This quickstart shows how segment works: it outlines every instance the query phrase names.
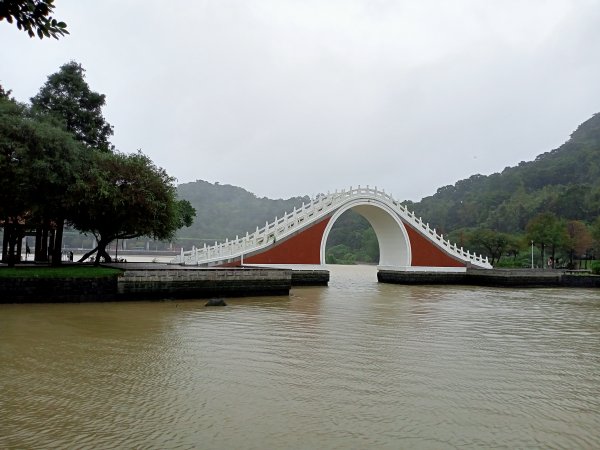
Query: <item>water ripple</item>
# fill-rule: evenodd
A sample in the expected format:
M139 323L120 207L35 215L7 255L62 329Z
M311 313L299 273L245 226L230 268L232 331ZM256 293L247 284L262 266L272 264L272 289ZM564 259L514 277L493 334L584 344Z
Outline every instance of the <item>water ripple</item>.
M600 293L595 290L534 289L526 290L455 287L379 285L373 268L349 267L335 269L329 288L296 288L289 297L232 299L224 309L207 309L198 301L64 305L0 305L0 448L391 448L600 448Z

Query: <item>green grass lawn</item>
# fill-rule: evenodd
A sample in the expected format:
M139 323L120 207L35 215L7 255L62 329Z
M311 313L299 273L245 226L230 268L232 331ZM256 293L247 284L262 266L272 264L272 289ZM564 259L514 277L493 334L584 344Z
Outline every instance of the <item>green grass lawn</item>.
M96 278L116 276L122 273L122 270L113 268L88 266L65 266L63 267L16 267L12 268L4 267L0 267L0 278L26 278L30 277L37 278Z

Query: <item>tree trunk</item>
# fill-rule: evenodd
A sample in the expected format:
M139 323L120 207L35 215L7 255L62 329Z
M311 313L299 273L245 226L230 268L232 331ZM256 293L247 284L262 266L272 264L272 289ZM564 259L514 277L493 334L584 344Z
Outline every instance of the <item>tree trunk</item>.
M23 237L21 233L16 233L16 261L21 263L22 259L22 243Z
M53 260L54 254L54 245L55 233L56 233L54 229L50 229L48 235L48 247L47 251L48 259L50 260L51 264L54 264Z
M82 262L89 258L92 255L97 252L98 248L98 246L96 246L96 247L82 256L78 262Z
M545 246L542 242L541 247L541 268L544 269L545 267L545 262L544 258L545 254L544 255Z
M5 219L5 224L3 230L3 236L2 257L2 262L4 263L8 262L8 256L9 238L8 223L8 219Z
M45 219L41 231L41 243L39 259L35 261L45 262L49 261L48 260L48 224Z
M34 261L41 261L42 249L42 228L43 227L40 226L36 227L35 239L34 250Z
M112 262L112 260L109 254L107 253L106 248L109 242L107 241L100 240L99 244L98 245L98 252L97 257L95 263L96 267L100 263L100 259L103 258L105 262Z
M15 267L15 248L17 239L16 238L15 227L12 223L5 227L5 233L9 232L8 233L8 267Z
M64 219L59 218L56 223L57 228L55 233L54 240L53 251L52 266L60 266L62 263L62 245L64 225Z

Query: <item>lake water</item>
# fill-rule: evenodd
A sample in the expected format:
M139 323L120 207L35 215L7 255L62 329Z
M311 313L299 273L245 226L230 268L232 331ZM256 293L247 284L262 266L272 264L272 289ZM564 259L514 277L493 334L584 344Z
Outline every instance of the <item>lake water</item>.
M203 301L181 301L35 305L0 305L0 448L183 448L224 449L469 448L600 448L600 291L569 289L507 289L386 285L377 283L375 267L332 267L330 287L293 288L290 297L260 297L229 300L226 308L206 308Z

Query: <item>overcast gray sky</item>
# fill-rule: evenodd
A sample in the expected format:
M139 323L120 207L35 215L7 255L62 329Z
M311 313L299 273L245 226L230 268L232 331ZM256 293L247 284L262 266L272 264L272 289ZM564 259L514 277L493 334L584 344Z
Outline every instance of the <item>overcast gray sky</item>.
M199 179L241 186L261 196L275 198L317 193L357 185L378 185L399 199L417 200L474 173L491 174L561 145L579 124L600 110L600 0L216 0L194 1L105 0L101 1L56 0L55 18L66 21L71 34L57 41L32 39L12 25L0 21L0 83L19 100L27 101L62 64L72 59L84 65L91 88L108 96L104 114L115 130L113 142L120 151L131 152L141 149L182 183Z

